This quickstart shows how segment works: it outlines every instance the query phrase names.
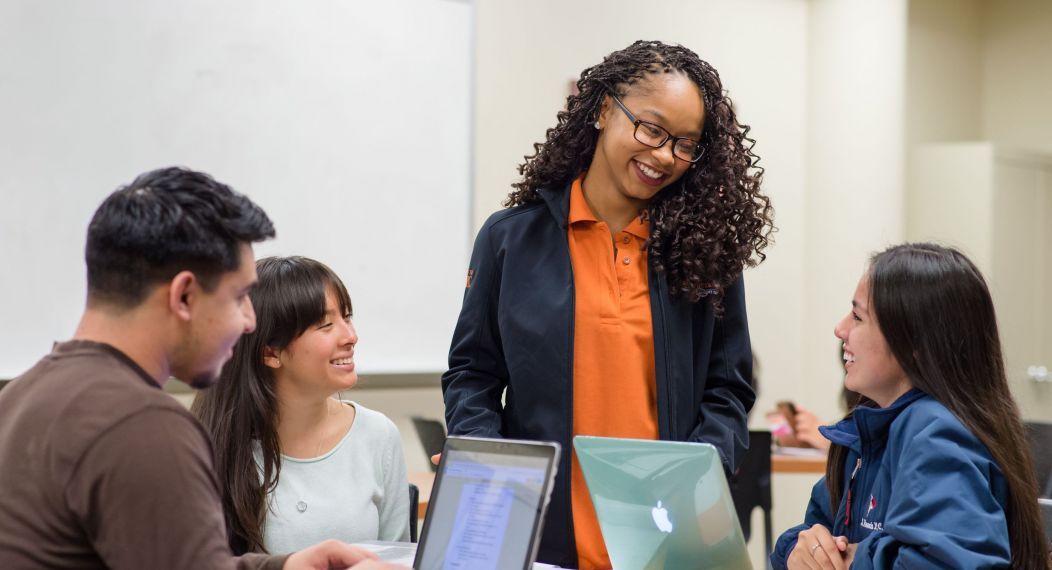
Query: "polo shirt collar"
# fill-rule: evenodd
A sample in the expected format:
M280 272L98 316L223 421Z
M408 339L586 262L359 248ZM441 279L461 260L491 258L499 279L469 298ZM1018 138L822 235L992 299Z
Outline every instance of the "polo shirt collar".
M578 178L573 181L570 191L570 203L568 221L570 225L580 222L595 222L599 221L585 199L583 188L583 179L586 173L582 173ZM644 214L639 214L622 230L645 241L649 236L649 223L644 218Z
M599 222L591 209L586 200L583 191L583 183L584 174L583 174L573 181L571 188L570 204L568 220L571 225L580 222Z
M640 214L633 218L633 220L625 227L623 231L632 235L642 240L648 239L649 235L649 222L644 218L644 214Z

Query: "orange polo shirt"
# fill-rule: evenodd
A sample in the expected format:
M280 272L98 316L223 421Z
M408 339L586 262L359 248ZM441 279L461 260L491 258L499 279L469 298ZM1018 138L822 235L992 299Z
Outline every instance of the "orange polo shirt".
M609 226L596 218L584 197L581 176L574 182L571 190L568 237L575 289L575 313L573 367L573 434L646 439L658 439L658 428L655 363L645 244L649 225L638 216L622 231L612 236ZM583 475L574 455L571 476L572 513L580 569L612 568Z

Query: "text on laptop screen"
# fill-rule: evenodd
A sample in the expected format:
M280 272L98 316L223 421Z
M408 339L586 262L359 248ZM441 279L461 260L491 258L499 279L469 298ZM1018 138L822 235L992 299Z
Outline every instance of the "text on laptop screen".
M432 509L429 536L423 547L421 570L441 569L446 570L497 568L513 568L526 558L537 510L541 504L548 460L540 457L516 456L457 450L445 452L441 493Z

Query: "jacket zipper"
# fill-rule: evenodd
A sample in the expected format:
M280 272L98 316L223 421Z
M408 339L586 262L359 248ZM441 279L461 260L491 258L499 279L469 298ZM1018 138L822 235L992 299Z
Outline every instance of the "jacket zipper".
M862 459L860 455L852 472L849 482L846 499L845 518L845 534L850 534L850 527L851 515L853 507L852 502L853 489L856 477L862 465Z
M563 236L566 242L566 262L570 278L570 309L568 313L569 325L569 331L567 341L567 360L568 366L567 373L569 381L568 397L569 405L567 408L568 430L570 434L571 446L572 444L573 428L574 382L573 368L574 362L574 349L576 309L576 292L575 279L572 261L569 251L569 235L564 231Z
M574 383L573 367L574 363L574 343L576 311L576 291L572 261L569 252L569 238L568 233L564 231L563 236L566 248L566 263L568 267L570 278L570 310L568 316L569 322L568 347L566 352L568 367L567 372L569 381L568 386L567 426L568 438L571 456L569 462L570 468L566 474L566 493L570 507L568 511L569 541L573 549L573 560L577 559L576 546L576 532L573 521L572 510L573 429Z
M664 355L666 391L666 404L668 416L668 439L673 440L677 439L675 430L676 422L676 415L673 403L673 380L670 365L670 358L668 350L669 340L668 325L664 305L661 300L662 295L659 290L658 300L659 312L661 320L661 329L663 334L662 351ZM650 261L648 255L648 266Z

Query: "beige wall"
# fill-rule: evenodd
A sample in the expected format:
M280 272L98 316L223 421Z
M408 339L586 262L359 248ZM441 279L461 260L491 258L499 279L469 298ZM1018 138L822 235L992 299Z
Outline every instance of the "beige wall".
M910 0L908 12L906 128L906 139L909 144L929 142L974 141L981 137L982 109L982 39L984 2L980 0Z
M1047 239L1044 222L1033 222L1033 217L1044 215L1041 203L1052 203L1052 196L1033 196L1025 207L1016 205L1009 187L996 186L983 202L961 197L978 180L992 180L990 160L940 167L941 151L917 145L944 142L990 141L996 146L975 145L990 152L1052 153L1052 23L1052 3L1045 0L910 0L907 129L907 142L914 147L914 155L925 159L908 165L914 185L933 177L943 181L939 188L919 187L907 197L907 233L910 239L933 239L962 247L983 268L993 290L1014 391L1026 418L1052 420L1052 410L1046 405L1048 386L1032 384L1021 371L1029 364L1047 364L1050 351L1042 357L1021 357L1025 343L1042 341L1031 332L1033 315L1052 303L1052 291L1036 299L1013 292L1032 278L1020 277L1041 264L1033 252L1046 250L1021 245ZM998 247L1013 240L1021 247ZM991 212L996 212L996 229L990 222Z
M1045 0L998 0L985 2L984 20L982 104L982 131L985 138L1006 147L1029 151L1052 153L1052 2Z
M1052 40L1052 2L1045 0L909 0L909 12L907 106L907 141L911 143L989 140L1003 147L1052 154Z
M853 292L870 254L902 239L904 171L905 151L902 143L904 127L906 0L874 2L862 0L811 1L809 19L807 173L805 200L805 249L799 261L805 267L804 315L790 332L801 336L804 343L804 368L799 389L786 394L811 405L820 418L835 418L842 414L838 406L843 367L839 357L840 341L833 336L833 327L848 312ZM793 303L793 297L783 297L783 303Z
M990 140L1000 147L1031 152L1052 153L1052 50L1052 2L1046 0L909 0L907 143L912 143Z
M1052 154L1052 40L1052 2L1043 0L909 0L907 108L907 143L989 140L1002 147Z
M982 44L984 3L979 0L910 0L908 11L906 125L906 142L909 148L925 143L981 141L982 113L983 49ZM935 192L906 193L906 238L912 240L928 240L947 233L939 225L951 222L947 219L935 220L919 219L913 212L930 210L930 205L925 203ZM921 179L925 172L916 172L909 153L907 161L908 179ZM955 206L966 213L983 206L961 202ZM967 252L973 256L984 252L972 250ZM954 211L952 216L958 220L960 212ZM964 244L952 243L959 248Z

